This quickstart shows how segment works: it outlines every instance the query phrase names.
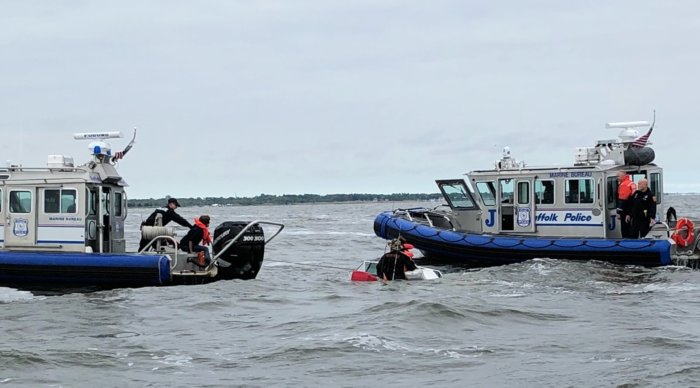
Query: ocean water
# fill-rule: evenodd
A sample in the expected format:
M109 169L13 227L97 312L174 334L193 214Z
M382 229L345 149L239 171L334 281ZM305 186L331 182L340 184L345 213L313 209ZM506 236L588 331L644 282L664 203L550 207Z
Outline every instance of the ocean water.
M392 208L434 204L402 203L363 203L281 206L182 208L179 213L189 217L201 214L212 215L212 227L224 221L261 219L286 223L285 231L267 247L265 264L258 278L252 281L224 281L201 286L126 289L58 295L42 295L0 287L2 322L0 333L0 385L11 387L321 387L393 386L416 387L514 386L523 387L700 387L700 272L683 268L649 268L616 266L595 262L568 262L544 258L513 265L472 270L455 267L440 267L446 276L433 282L351 283L348 274L364 259L376 258L384 252L385 242L373 236L372 221L378 212ZM697 206L700 196L671 196L666 200L675 206L680 215L700 216ZM127 228L130 247L136 249L139 223L152 209L130 209Z

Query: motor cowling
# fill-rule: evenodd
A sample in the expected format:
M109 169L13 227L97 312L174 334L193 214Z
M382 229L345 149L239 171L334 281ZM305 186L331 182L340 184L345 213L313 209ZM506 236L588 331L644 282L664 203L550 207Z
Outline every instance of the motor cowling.
M261 225L255 224L239 237L218 259L218 272L220 277L224 279L254 279L257 275L262 265L264 255L265 237ZM222 252L226 247L249 223L244 221L227 221L217 226L214 231L214 237L212 247L215 256Z

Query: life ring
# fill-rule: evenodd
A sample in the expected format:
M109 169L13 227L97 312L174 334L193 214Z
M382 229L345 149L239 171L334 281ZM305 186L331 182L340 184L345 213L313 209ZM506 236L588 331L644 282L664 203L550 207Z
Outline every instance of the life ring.
M694 224L690 219L686 218L682 218L677 221L675 232L672 237L673 239L679 247L684 248L688 246L693 243L694 239ZM686 238L682 237L680 233L684 228L686 231Z

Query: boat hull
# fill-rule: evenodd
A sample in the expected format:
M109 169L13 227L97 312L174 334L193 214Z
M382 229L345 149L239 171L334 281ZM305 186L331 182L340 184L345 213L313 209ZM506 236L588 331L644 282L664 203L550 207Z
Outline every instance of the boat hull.
M396 216L391 210L378 215L374 222L374 231L377 236L387 239L393 239L400 236L420 250L429 258L458 263L469 266L488 266L510 264L537 258L549 258L575 260L596 260L625 265L660 266L672 264L671 251L672 244L670 240L575 238L537 237L514 235L472 234L434 227Z
M171 284L172 280L169 257L161 255L123 254L66 253L0 251L0 285L22 288L87 287L113 288L122 287L162 286Z

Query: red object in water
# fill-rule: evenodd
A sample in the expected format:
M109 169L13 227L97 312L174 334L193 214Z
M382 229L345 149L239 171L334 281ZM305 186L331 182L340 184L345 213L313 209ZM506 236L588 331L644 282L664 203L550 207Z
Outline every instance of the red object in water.
M352 272L351 277L351 281L374 281L378 280L377 276L374 275L368 272L356 270Z

